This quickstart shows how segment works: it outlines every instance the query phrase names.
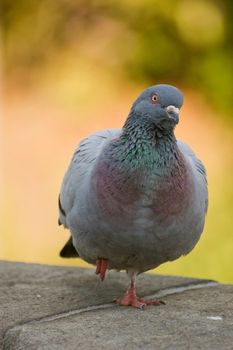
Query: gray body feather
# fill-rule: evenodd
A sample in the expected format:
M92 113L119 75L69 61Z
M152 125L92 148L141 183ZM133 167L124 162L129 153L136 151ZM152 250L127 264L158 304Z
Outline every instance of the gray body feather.
M90 263L94 264L98 258L106 258L109 262L109 268L116 269L132 269L138 272L142 272L155 267L167 261L176 259L192 250L199 239L203 230L208 201L208 195L205 169L201 161L197 159L192 150L183 142L177 141L178 151L182 154L189 181L189 199L184 209L168 218L161 219L155 212L152 207L157 198L153 198L154 184L156 180L156 175L150 176L144 180L145 188L137 199L127 206L124 212L111 216L111 200L109 204L110 215L102 210L100 200L96 193L96 187L93 186L96 166L104 155L104 151L112 140L119 138L123 129L115 129L96 132L81 142L74 154L70 165L65 175L60 192L60 206L59 221L71 232L73 244L81 258ZM116 197L113 204L116 205Z

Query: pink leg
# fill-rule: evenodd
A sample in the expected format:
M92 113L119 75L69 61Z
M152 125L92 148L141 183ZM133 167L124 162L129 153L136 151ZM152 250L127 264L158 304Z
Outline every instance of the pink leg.
M103 258L99 258L98 260L97 258L96 265L96 274L99 275L99 276L102 282L104 280L107 268L108 268L108 260Z
M102 260L101 259L97 259L96 264L96 273L97 275L100 274L101 266L101 262Z
M129 287L126 292L123 296L117 299L117 304L125 306L130 306L142 309L143 308L147 305L157 305L166 304L162 301L158 300L147 300L139 298L136 294L135 281L135 274L134 272L131 276L131 279Z

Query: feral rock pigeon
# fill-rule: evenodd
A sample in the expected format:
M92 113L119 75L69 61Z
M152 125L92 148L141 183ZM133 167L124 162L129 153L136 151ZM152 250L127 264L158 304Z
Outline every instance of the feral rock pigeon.
M96 132L83 140L76 149L63 181L59 197L59 223L70 230L72 236L59 254L64 257L80 257L87 262L96 266L96 272L103 281L107 269L126 270L130 280L130 284L125 294L117 300L118 304L141 308L149 304L157 305L164 302L157 300L143 300L136 295L135 285L136 275L156 267L165 262L174 260L190 252L198 241L203 230L208 203L206 172L202 163L185 143L177 140L174 134L174 129L179 120L179 112L183 102L183 94L175 87L164 84L148 87L134 102L122 129L110 129Z

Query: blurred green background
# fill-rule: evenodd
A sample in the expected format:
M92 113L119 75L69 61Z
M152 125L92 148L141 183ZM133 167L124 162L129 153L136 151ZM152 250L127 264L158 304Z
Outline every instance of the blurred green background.
M58 253L68 236L68 232L57 226L57 198L61 181L74 149L81 139L97 129L122 126L131 104L143 88L161 82L177 85L184 93L185 101L176 135L192 147L207 166L210 196L210 204L204 234L193 252L175 262L165 264L157 268L155 272L217 279L223 282L233 282L233 238L232 225L233 193L232 182L233 160L233 58L233 1L175 0L160 1L154 0L56 0L2 0L0 39L1 52L0 61L1 89L3 98L1 123L2 135L2 164L0 209L3 218L0 223L0 259L87 266L80 260L63 260L58 257Z

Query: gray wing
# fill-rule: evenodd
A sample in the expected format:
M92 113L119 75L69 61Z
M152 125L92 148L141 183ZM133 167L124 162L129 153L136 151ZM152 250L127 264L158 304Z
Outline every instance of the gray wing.
M77 188L81 188L84 184L85 180L90 173L104 146L113 139L119 136L121 132L121 129L108 129L93 133L93 134L81 141L75 151L70 164L66 173L64 177L60 192L59 199L59 218L58 222L66 227L67 227L66 221L66 217L70 210L72 209L76 195Z
M201 161L197 158L195 154L192 150L188 145L181 141L177 141L177 143L178 147L184 156L191 166L195 179L198 183L200 188L200 195L204 196L205 206L205 210L207 213L208 205L208 191L207 182L206 171L205 167Z

